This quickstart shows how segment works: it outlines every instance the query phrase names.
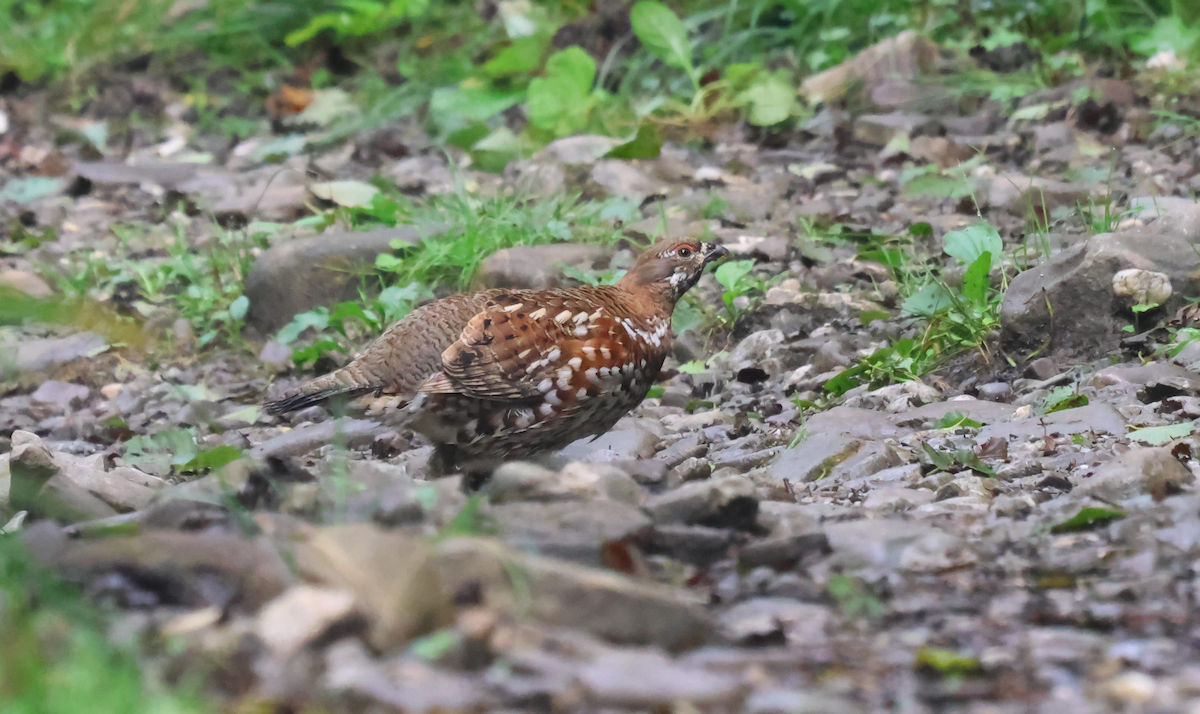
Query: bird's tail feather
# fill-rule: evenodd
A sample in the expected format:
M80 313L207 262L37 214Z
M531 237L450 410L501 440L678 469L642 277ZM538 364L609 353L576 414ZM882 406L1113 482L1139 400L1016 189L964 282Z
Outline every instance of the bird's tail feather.
M356 398L379 390L379 386L347 383L345 375L337 371L306 383L292 392L276 400L269 400L264 403L265 410L271 414L280 414L297 411L322 403L337 397Z

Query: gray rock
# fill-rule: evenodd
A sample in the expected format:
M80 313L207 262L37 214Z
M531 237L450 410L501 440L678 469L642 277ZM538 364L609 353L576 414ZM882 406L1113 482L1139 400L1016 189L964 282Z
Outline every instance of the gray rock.
M338 438L347 439L351 442L364 442L368 444L383 427L376 422L357 419L340 418L319 423L308 424L279 435L251 449L249 457L256 460L295 457L329 443Z
M827 641L826 629L831 618L827 607L781 598L756 598L738 604L719 615L718 622L727 638L742 645L765 644L790 644L810 646L817 646Z
M849 565L866 566L915 572L935 572L973 563L978 559L962 539L933 527L896 519L866 519L826 524L825 531L835 555Z
M753 481L740 474L688 483L674 490L652 497L644 505L656 524L691 524L733 528L747 530L756 527L759 502Z
M829 483L836 484L851 480L867 478L880 471L900 465L901 461L895 449L887 444L880 442L868 442L852 456L834 466L829 472L828 479Z
M265 605L255 620L254 631L258 638L278 657L289 657L303 647L317 640L336 627L344 627L345 623L357 615L354 596L349 591L326 588L309 585L298 585L291 588Z
M562 243L530 246L519 246L500 250L487 257L480 266L476 281L481 289L502 288L546 289L563 286L566 280L561 267L566 266L586 271L607 269L613 255L612 249L594 245Z
M49 371L78 359L95 355L107 349L107 344L103 338L93 333L83 332L59 338L33 339L26 339L19 342L15 346L0 344L0 378L8 379L24 373Z
M981 429L976 436L976 442L981 444L993 438L1008 439L1025 439L1046 434L1106 433L1116 435L1123 435L1126 430L1125 420L1117 410L1108 404L1096 402L1085 406L1053 412L1049 414L1029 417L1009 422L994 423Z
M861 714L864 710L860 706L845 698L813 692L790 689L769 687L755 692L748 697L744 706L745 714Z
M985 195L987 205L997 208L1002 208L1024 215L1033 210L1050 210L1063 206L1073 207L1081 203L1086 203L1094 192L1103 192L1103 187L1096 189L1080 183L1073 183L1041 177L1031 177L1016 173L1000 173L991 179L990 187Z
M897 425L909 427L918 427L937 422L949 414L960 413L973 420L985 424L1009 420L1017 407L992 401L973 399L956 399L947 401L933 403L911 409L896 416L894 420Z
M1091 477L1081 480L1076 489L1078 493L1092 495L1108 500L1123 500L1142 494L1166 495L1179 492L1181 488L1194 482L1195 478L1189 469L1173 456L1169 448L1134 448L1105 463Z
M899 135L909 135L918 127L929 121L928 116L898 112L890 114L873 114L860 116L855 120L853 130L855 139L859 141L877 146L885 146L894 138Z
M35 434L19 431L13 434L13 449L7 461L9 476L9 506L14 510L26 510L36 516L50 518L66 523L71 523L117 516L117 511L66 475L55 457Z
M616 160L605 160L597 163L592 172L592 180L613 195L624 197L639 205L647 198L663 191L663 186L637 168L624 161Z
M602 548L609 542L633 538L650 527L650 520L639 508L611 500L594 501L520 502L499 504L487 509L488 516L497 526L499 538L512 548L560 558L595 567L602 566Z
M647 650L621 650L606 653L581 669L577 677L589 700L597 705L632 710L650 710L671 706L684 700L693 706L712 707L729 706L741 698L743 685L739 677L673 661L658 652Z
M563 561L515 552L489 541L471 538L452 538L437 545L437 575L448 598L467 585L481 589L489 608L537 620L551 626L574 627L618 644L657 646L671 652L686 650L716 640L714 623L703 608L684 599L685 595L671 588L628 578L609 571L588 568ZM514 573L520 573L520 583L515 582Z
M850 459L862 449L864 444L863 440L843 434L811 435L791 448L784 451L770 468L768 475L769 479L777 484L786 482L797 484L815 481L826 477L837 465Z
M593 463L600 463L653 458L661 441L660 437L638 422L628 423L628 428L617 428L594 439L582 439L572 443L559 452L558 456L563 459Z
M1048 342L1053 350L1073 352L1099 352L1114 348L1123 334L1121 327L1134 322L1130 299L1114 294L1113 278L1119 271L1135 268L1163 273L1176 285L1189 285L1190 275L1200 261L1194 247L1200 241L1200 208L1174 214L1171 221L1157 221L1149 225L1115 233L1099 234L1062 252L1045 264L1028 270L1014 278L1001 306L1002 338L1012 349L1035 349ZM1177 293L1162 307L1167 315L1182 304L1182 299Z
M541 160L547 160L567 165L592 163L600 159L618 145L620 141L611 137L600 135L576 135L555 140L542 149L534 158Z
M53 405L63 411L68 411L81 405L88 398L90 391L86 386L55 380L48 380L40 385L38 389L34 391L31 397L34 401Z
M415 244L446 229L441 225L415 226L408 225L366 232L329 233L293 240L273 246L259 256L246 277L245 294L250 303L246 318L248 324L265 336L273 334L289 322L294 315L317 307L357 298L363 270L371 271L378 254L393 252L392 241L408 244Z
M706 567L728 556L730 548L738 542L737 533L728 529L689 525L659 525L654 527L650 550L654 554L660 554L681 562L701 567Z

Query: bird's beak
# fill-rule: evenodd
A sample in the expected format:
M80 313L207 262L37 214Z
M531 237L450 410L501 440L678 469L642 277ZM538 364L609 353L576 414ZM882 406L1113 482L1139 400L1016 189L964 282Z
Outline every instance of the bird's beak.
M706 268L710 264L719 260L729 254L728 249L721 245L715 244L711 244L707 246L707 251L704 258L703 264Z

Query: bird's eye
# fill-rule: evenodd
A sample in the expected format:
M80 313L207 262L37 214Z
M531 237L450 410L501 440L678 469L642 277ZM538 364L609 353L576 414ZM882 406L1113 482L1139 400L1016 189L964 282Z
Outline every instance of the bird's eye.
M686 246L678 248L677 253L678 256L685 259L691 257L693 250Z

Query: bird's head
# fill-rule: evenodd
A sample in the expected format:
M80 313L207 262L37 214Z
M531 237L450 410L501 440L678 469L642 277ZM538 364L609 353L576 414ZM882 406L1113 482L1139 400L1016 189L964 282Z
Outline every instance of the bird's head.
M711 263L727 255L729 251L723 246L694 239L669 239L655 244L642 253L635 265L620 282L627 287L641 291L647 291L672 305L685 293L698 282L705 268Z

